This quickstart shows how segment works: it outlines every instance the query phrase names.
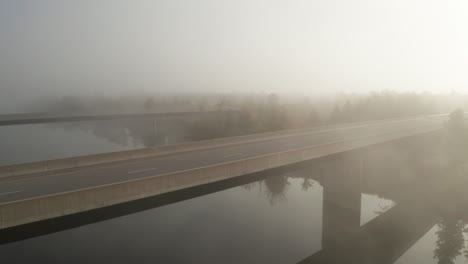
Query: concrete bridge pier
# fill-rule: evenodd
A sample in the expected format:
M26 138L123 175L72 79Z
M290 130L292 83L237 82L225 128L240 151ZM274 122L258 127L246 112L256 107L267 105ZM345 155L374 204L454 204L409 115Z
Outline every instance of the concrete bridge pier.
M348 154L338 155L330 166L326 168L326 174L323 178L323 206L322 239L322 252L321 257L322 263L349 263L353 259L358 259L359 251L358 244L349 242L356 240L360 230L361 200L361 190L362 156L359 152L354 152Z

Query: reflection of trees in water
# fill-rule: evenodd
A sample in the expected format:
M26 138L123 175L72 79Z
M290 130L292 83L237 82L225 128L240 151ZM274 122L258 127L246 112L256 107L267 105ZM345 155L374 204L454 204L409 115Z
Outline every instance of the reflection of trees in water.
M258 188L259 194L264 195L267 199L272 205L276 204L277 202L281 202L286 201L286 194L288 187L290 184L288 175L284 174L279 175L275 175L267 177L263 181L259 182L255 182L243 185L241 187L251 192L254 188ZM312 185L314 184L310 183L312 187Z
M468 251L465 245L468 230L466 226L468 223L468 211L466 207L468 203L468 196L466 190L468 183L468 173L462 171L451 163L446 168L438 178L431 181L425 196L426 203L433 204L433 209L441 219L438 225L439 230L436 232L437 238L433 256L437 260L439 264L449 264L454 263L454 260L463 253L463 254L468 261Z
M62 128L66 131L77 130L85 131L105 140L112 143L124 146L145 147L150 147L183 141L185 141L187 128L189 122L181 119L173 118L169 120L159 119L159 120L148 118L127 118L129 119L106 120L82 122L74 122L51 124L48 126Z
M442 219L438 225L439 229L436 233L438 238L436 242L436 248L434 251L434 258L437 259L439 264L454 263L454 260L463 253L468 262L468 250L465 246L466 241L465 236L468 235L468 229L466 226L468 223L468 211L466 207L468 203L468 196L466 190L468 183L468 172L460 170L460 164L455 166L451 163L453 165L445 170L445 177L441 183L435 183L439 185L445 184L443 192L438 197L439 204L438 208L442 213Z
M133 145L141 145L145 147L150 147L158 145L161 145L164 135L159 134L157 130L157 123L155 120L145 119L137 120L139 119L131 119L123 121L122 125L127 132L128 130L128 136L132 141Z
M77 122L55 123L46 125L53 128L59 128L65 131L70 131L77 130L92 134L96 137L106 139L108 142L124 146L126 146L129 144L129 140L128 131L116 120L112 120L108 121L97 121Z
M286 193L287 189L290 184L286 175L279 175L277 176L269 177L264 180L263 182L266 188L265 191L266 196L270 203L270 204L274 205L277 201L278 202L286 201Z
M444 214L441 221L438 225L439 229L436 233L437 235L436 248L434 251L434 258L437 259L439 264L449 264L454 263L454 260L463 253L468 261L468 249L465 248L465 238L464 233L468 232L466 219L466 206L468 199L466 192L466 187L468 183L468 173L463 169L466 165L468 158L468 130L467 121L462 110L456 110L450 114L450 118L445 127L446 134L446 146L448 162L443 181L439 185L445 186L445 190L440 196L441 203Z
M97 137L105 139L110 142L124 146L128 146L130 142L129 143L129 139L128 130L123 127L115 121L110 122L106 122L102 123L98 122L92 122L86 126L87 125L81 126L74 126L79 128L85 127L91 133Z
M279 202L283 202L287 201L287 193L291 184L290 179L303 180L300 183L296 181L298 183L296 187L300 187L300 191L306 192L314 187L317 182L316 172L315 168L307 168L306 170L302 169L296 170L290 172L273 175L267 177L260 181L242 185L241 187L249 191L258 191L258 193L261 197L265 197L270 204L273 205L277 204ZM315 173L311 173L312 170ZM296 188L293 190L296 191Z
M456 257L460 255L465 247L464 245L465 241L463 233L466 231L465 224L462 220L450 217L448 218L444 218L438 225L439 229L436 233L438 237L436 244L437 247L434 251L434 258L437 259L439 264L452 264ZM466 250L465 253L466 256Z
M312 181L308 178L304 177L303 180L302 185L301 183L301 188L303 191L307 191L309 188L313 187L314 183L313 181Z
M463 253L463 254L468 261L468 250L465 246L466 241L465 236L468 235L468 229L466 226L468 223L468 211L466 207L468 203L468 198L466 190L468 183L468 173L461 171L458 165L447 168L442 183L435 183L438 185L446 184L443 192L438 197L439 209L442 214L441 220L438 225L439 229L436 233L437 235L436 248L434 251L434 258L437 259L439 264L454 263L454 260Z

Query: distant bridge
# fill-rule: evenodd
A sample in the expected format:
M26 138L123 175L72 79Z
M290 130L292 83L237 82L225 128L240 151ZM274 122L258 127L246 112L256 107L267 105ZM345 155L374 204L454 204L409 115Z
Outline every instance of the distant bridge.
M68 122L103 120L128 119L131 118L180 118L197 119L203 116L226 114L235 114L239 112L235 110L231 110L227 111L214 111L192 112L144 112L122 113L35 113L13 114L4 114L0 115L0 126L45 123Z

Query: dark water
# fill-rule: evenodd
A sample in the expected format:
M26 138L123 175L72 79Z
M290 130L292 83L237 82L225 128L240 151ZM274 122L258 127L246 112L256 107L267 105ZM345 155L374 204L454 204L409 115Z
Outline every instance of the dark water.
M189 130L191 122L183 119L159 120L136 118L134 119L102 120L98 121L68 122L61 123L0 126L0 165L29 162L108 152L179 143L190 141Z

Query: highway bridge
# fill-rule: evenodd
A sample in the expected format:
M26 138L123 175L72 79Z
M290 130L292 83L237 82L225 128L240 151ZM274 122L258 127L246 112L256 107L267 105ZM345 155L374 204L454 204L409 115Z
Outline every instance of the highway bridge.
M85 113L87 112L79 113L34 113L12 114L0 114L0 126L4 126L45 123L67 122L88 121L105 120L145 118L159 119L164 118L182 118L191 120L198 119L203 116L236 113L239 111L232 110L227 111L204 111L202 112L198 111L190 112L186 111L164 112L136 112L126 113L128 112L120 113Z
M406 199L401 200L393 207L377 216L368 222L361 225L360 219L362 207L361 202L361 196L363 189L360 183L368 172L363 171L360 164L363 160L363 153L356 151L334 156L330 159L323 159L316 163L321 169L321 173L314 176L322 179L321 183L323 187L322 226L322 248L303 260L299 264L318 263L392 263L408 250L435 225L439 217L433 203L428 203L428 195L434 196L432 191L423 191ZM268 173L264 171L259 173L233 178L228 180L182 190L140 200L108 207L101 209L63 217L58 220L52 220L0 230L0 244L6 243L65 230L155 208L166 205L206 195L271 177L281 177L287 169L277 168Z
M334 126L260 134L159 147L94 155L64 159L6 166L0 167L0 229L10 228L15 226L110 206L187 188L215 182L351 150L412 136L440 131L447 119L447 115L436 115L348 124Z

